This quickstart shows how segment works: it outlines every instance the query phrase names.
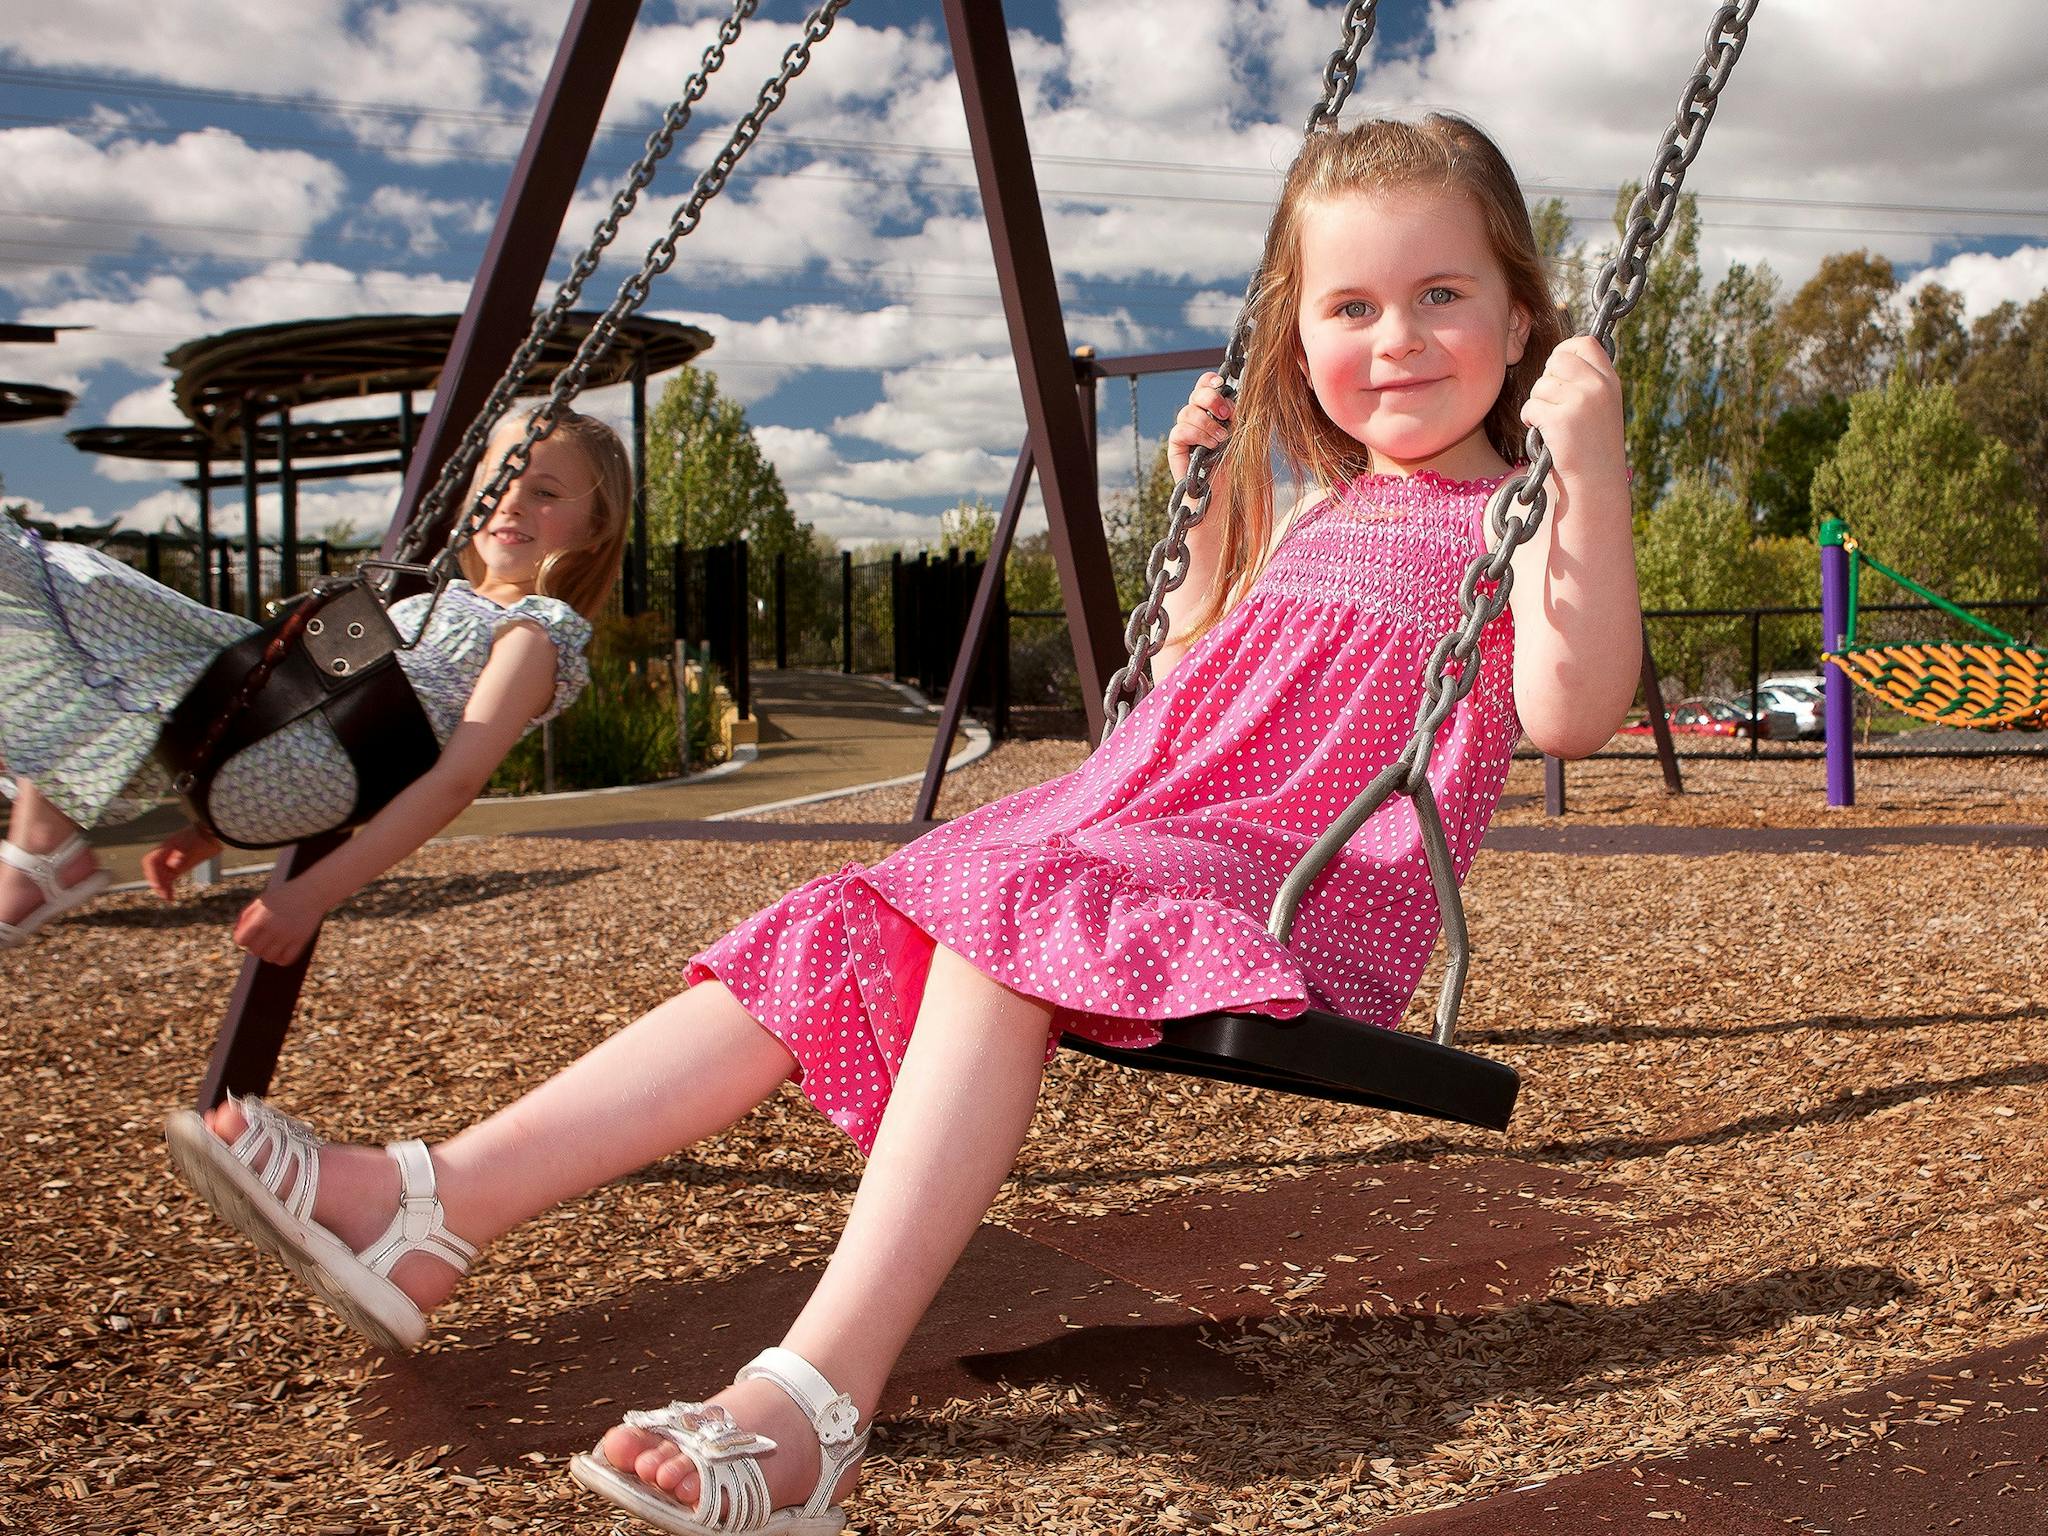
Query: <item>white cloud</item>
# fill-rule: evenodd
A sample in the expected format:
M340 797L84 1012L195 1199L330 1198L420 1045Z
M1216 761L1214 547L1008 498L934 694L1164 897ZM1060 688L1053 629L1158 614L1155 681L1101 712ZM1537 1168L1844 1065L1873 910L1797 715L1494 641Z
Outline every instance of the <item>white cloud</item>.
M495 210L482 200L436 198L415 189L386 184L377 188L361 205L361 215L350 219L341 232L344 237L368 236L380 237L380 226L396 225L403 237L406 251L415 256L432 255L445 247L444 227L466 234L488 234L495 220Z
M900 370L883 378L884 399L868 409L833 420L832 430L912 453L991 447L1007 444L1013 449L1023 440L1025 424L1016 372L1004 356L984 356L960 359L943 367Z
M103 291L25 309L20 318L33 323L87 327L61 337L58 345L0 347L0 374L83 390L90 375L112 364L145 376L161 374L163 353L185 341L241 326L327 315L460 311L468 298L469 282L383 270L354 272L333 263L280 261L215 286L193 287L184 276L166 273L131 283L109 284Z
M29 298L49 293L58 274L83 272L92 255L133 251L147 243L172 254L192 254L228 248L281 257L297 256L314 230L339 204L346 180L337 166L303 151L258 149L220 128L185 133L168 142L96 135L53 126L0 130L0 198L26 254L0 267L0 285Z
M1962 253L1936 266L1923 269L1902 286L1900 298L1905 301L1929 283L1939 283L1962 295L1966 315L1974 319L2008 301L2023 306L2048 290L2048 246L2029 245L2001 257L1985 253Z
M847 547L869 541L934 540L940 529L939 514L919 514L884 505L860 501L829 490L805 489L790 492L791 506L797 517Z

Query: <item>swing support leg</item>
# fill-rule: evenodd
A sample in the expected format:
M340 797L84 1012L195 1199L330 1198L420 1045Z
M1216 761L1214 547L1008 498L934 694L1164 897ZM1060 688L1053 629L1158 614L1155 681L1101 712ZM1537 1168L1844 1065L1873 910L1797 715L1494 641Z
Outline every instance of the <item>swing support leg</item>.
M458 325L431 412L420 437L382 553L391 555L417 506L532 323L531 310L597 126L598 118L636 18L640 0L577 0L545 84L462 320ZM226 1092L258 1092L267 1087L294 1012L317 934L300 961L285 968L245 959L197 1098L202 1111L218 1103ZM337 836L281 852L272 885L300 873L340 843Z

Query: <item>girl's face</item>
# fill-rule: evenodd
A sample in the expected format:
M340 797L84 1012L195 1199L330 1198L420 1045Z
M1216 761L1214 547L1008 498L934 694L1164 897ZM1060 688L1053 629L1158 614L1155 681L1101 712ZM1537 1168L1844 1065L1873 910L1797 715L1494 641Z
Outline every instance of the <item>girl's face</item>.
M1304 369L1319 404L1334 423L1369 450L1373 470L1404 476L1427 469L1453 479L1484 478L1507 468L1484 434L1484 424L1527 340L1528 316L1510 297L1506 279L1490 249L1480 208L1471 196L1419 189L1355 194L1315 202L1303 212L1298 327Z
M552 435L533 445L528 468L512 482L474 543L493 585L531 590L535 586L542 564L551 555L587 544L592 536L597 477L579 446ZM516 433L510 432L493 448L492 469L523 435L523 423Z

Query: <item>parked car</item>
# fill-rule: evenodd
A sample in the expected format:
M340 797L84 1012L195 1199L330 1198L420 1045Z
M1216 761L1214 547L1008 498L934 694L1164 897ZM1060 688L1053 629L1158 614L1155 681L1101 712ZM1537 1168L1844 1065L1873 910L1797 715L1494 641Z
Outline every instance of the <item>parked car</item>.
M1673 733L1730 736L1747 736L1752 728L1748 710L1725 699L1709 696L1695 696L1681 701L1667 712L1667 720ZM1788 739L1797 735L1798 728L1795 716L1787 710L1770 709L1758 721L1765 739ZM1648 719L1621 727L1624 733L1650 733L1652 728Z
M1821 672L1779 673L1766 675L1760 679L1760 687L1790 686L1802 688L1824 697L1827 672Z
M1759 687L1755 711L1760 716L1782 713L1792 715L1795 729L1789 734L1801 739L1817 738L1824 734L1823 697L1818 691L1794 683L1764 683ZM1752 708L1749 694L1740 694L1731 701L1739 711L1747 714ZM1776 740L1776 733L1766 730L1766 738Z

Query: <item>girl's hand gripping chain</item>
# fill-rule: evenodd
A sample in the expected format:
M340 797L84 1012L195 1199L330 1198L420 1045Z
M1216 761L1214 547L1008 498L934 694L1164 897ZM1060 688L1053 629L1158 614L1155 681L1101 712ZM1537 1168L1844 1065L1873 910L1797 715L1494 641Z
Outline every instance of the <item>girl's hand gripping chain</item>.
M1220 448L1229 440L1231 419L1234 413L1233 402L1221 393L1221 375L1212 372L1203 374L1191 394L1189 401L1178 413L1168 437L1168 458L1170 471L1176 482L1186 476L1192 449L1197 446Z
M1626 482L1621 382L1612 362L1598 342L1584 334L1563 341L1552 352L1520 415L1524 423L1540 430L1555 459L1555 475L1568 497L1572 487L1612 487Z

